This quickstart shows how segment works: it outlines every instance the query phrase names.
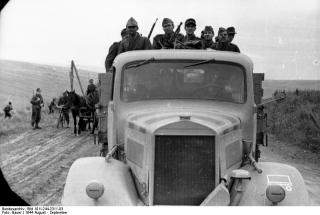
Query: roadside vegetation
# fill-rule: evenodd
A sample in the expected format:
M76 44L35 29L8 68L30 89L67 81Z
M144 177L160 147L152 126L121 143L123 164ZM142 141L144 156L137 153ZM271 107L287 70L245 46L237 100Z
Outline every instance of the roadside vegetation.
M269 132L281 141L284 141L290 144L295 145L313 152L320 152L320 90L296 90L292 91L286 92L286 99L280 103L274 103L267 105L266 111L268 115L268 126ZM277 94L277 91L273 94Z

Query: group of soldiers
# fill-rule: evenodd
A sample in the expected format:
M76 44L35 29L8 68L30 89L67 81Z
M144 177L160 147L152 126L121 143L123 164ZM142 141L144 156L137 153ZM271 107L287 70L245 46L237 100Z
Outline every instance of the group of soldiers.
M195 19L191 18L187 19L184 24L186 35L181 35L180 30L181 22L178 27L174 31L174 22L168 18L164 18L162 22L162 27L165 34L159 34L154 37L152 45L148 38L141 35L137 32L139 28L136 20L132 17L127 21L126 28L121 31L122 40L118 42L115 42L110 46L108 54L105 61L105 65L106 71L109 71L116 56L121 53L128 51L137 50L160 49L211 49L223 51L241 52L238 46L232 43L236 32L234 27L230 27L226 28L220 27L217 35L213 41L214 31L212 26L205 26L201 33L200 37L195 36L196 24ZM155 24L154 24L150 32L148 37L150 37Z

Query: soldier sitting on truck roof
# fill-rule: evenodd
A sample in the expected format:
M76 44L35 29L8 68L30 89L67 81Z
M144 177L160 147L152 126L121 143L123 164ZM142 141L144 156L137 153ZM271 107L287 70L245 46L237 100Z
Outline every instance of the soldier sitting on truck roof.
M139 30L137 21L133 18L131 17L128 21L126 25L126 29L128 34L128 36L124 38L121 42L119 46L118 54L128 51L137 50L147 50L152 48L151 44L148 38L142 36L137 32L138 28Z
M213 40L214 32L213 28L210 26L205 26L205 29L201 32L203 32L202 47L202 49L215 49L216 45Z
M236 34L235 29L232 25L231 27L228 27L227 29L229 44L235 52L239 52L240 54L240 50L237 45L232 43L233 40L235 35Z
M182 43L177 42L177 48L184 49L201 49L202 47L201 39L195 36L194 31L195 33L196 27L196 23L195 19L191 18L190 18L185 21L185 27L186 35L185 35L183 40Z
M217 43L216 48L216 50L224 51L228 51L239 52L234 46L230 46L230 43L228 39L228 35L227 30L223 28L222 30L221 28L221 33L218 35L221 35L221 37Z
M221 35L222 31L224 31L224 28L223 27L219 27L218 34L215 38L215 41L217 44L220 40L222 36Z
M115 42L110 46L108 54L106 58L105 63L106 72L108 72L110 69L112 65L114 60L118 53L119 46L121 42L120 40L119 42ZM126 32L126 28L124 28L121 32L122 41L126 36L127 34Z
M154 37L153 42L153 49L173 49L175 40L176 39L180 41L184 40L183 39L183 35L179 33L176 37L177 38L172 38L174 34L174 24L172 20L168 18L164 18L162 23L163 31L166 33L164 34L159 34Z

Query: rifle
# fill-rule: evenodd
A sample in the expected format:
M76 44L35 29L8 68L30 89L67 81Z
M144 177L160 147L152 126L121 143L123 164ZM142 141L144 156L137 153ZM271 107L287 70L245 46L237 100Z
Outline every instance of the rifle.
M156 20L153 24L147 38L150 39L150 38L155 26L158 19L157 17Z
M174 41L179 33L180 33L180 29L182 24L183 24L181 21L180 23L177 27L174 33L171 37L169 41L170 43ZM175 44L174 47L175 49Z

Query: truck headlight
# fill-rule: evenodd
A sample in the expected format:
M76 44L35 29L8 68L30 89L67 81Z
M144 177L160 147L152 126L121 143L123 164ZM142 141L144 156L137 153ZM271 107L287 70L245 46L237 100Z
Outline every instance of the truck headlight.
M101 182L97 181L91 181L91 183L90 181L86 187L86 192L89 197L92 198L96 200L98 199L103 195L104 191L104 186Z
M269 185L266 190L266 195L269 200L274 204L272 205L276 205L284 199L286 194L285 195L285 190L279 185L275 184L273 185Z

